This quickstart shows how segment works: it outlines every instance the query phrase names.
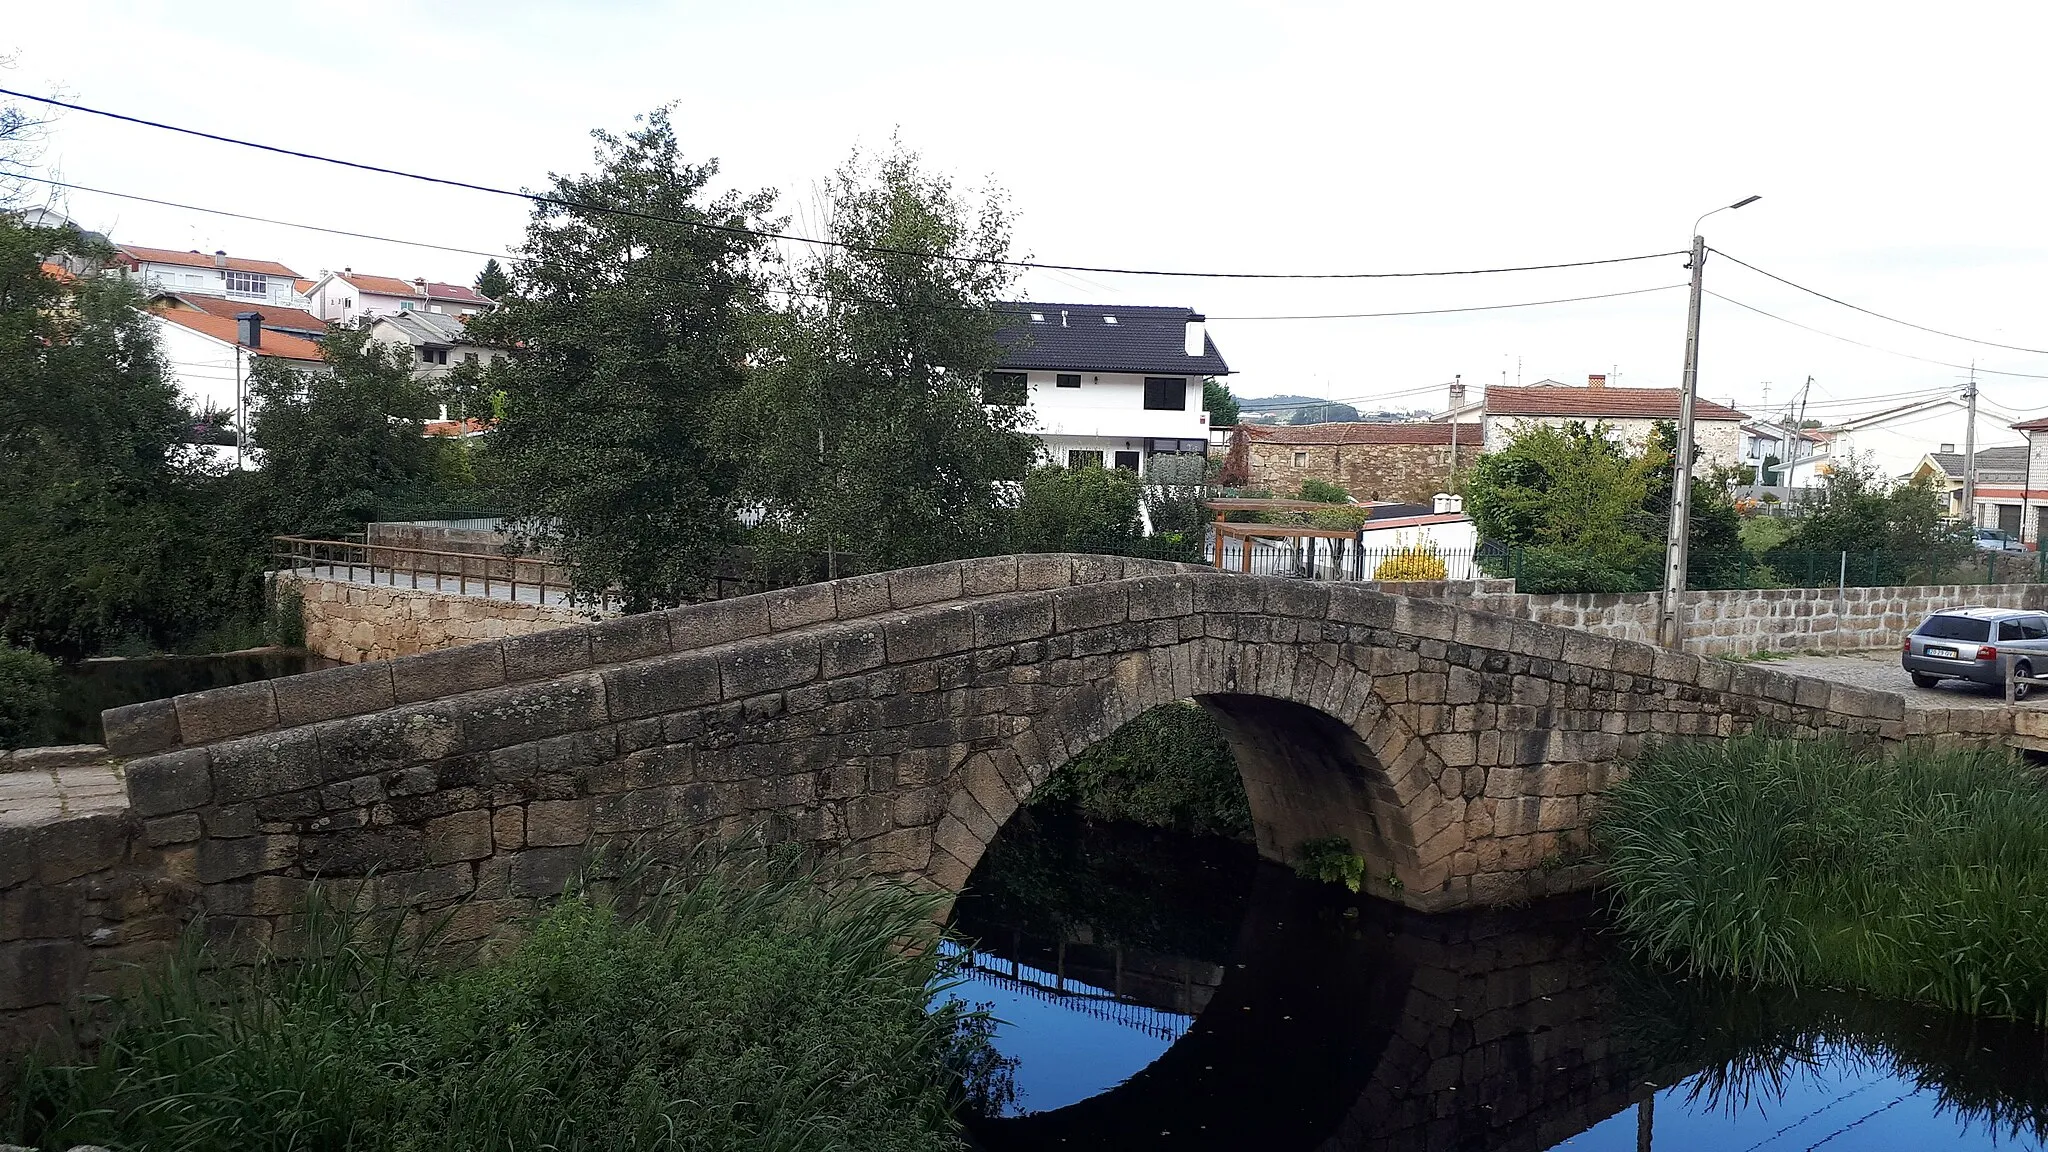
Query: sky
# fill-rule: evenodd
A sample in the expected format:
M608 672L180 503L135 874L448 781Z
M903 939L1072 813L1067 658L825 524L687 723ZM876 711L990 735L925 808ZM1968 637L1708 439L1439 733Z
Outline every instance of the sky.
M324 155L515 189L592 167L591 129L630 130L635 114L669 103L687 155L720 161L722 187L777 190L793 217L855 147L885 147L893 134L967 189L1000 186L1015 209L1018 253L1049 263L1206 272L1415 272L1588 261L1684 250L1695 216L1754 194L1762 200L1704 222L1708 244L1786 279L1896 318L1993 343L2048 349L2038 67L2048 5L1731 2L1716 4L1065 3L605 2L117 3L14 4L0 25L0 87ZM1615 385L1674 387L1682 366L1688 274L1681 256L1582 268L1438 278L1278 281L1030 271L1018 290L1036 302L1184 305L1204 312L1240 395L1304 394L1381 407L1442 407L1454 377L1476 386L1607 374ZM1960 386L1976 363L1990 441L2013 441L2002 420L2047 411L2048 356L1948 339L1863 315L1709 256L1705 287L1777 320L1709 295L1702 311L1700 395L1772 416L1803 392L1809 417L1832 421ZM366 174L64 111L49 127L43 174L99 189L450 247L501 253L518 244L527 215L521 201ZM482 258L283 228L73 191L59 206L117 241L277 259L308 275L330 267L468 283ZM1323 320L1243 319L1515 304L1640 290L1635 296L1433 316Z

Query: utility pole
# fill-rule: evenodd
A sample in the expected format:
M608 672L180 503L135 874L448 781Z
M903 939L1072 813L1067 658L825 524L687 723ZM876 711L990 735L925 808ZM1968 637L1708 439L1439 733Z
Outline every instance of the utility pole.
M1687 330L1681 388L1664 587L1660 600L1660 643L1675 650L1682 649L1684 629L1682 596L1686 586L1690 517L1690 486L1693 472L1694 416L1697 381L1698 343L1706 248L1700 225L1706 217L1717 212L1743 207L1761 198L1755 195L1703 214L1695 221L1690 252L1690 287Z
M1966 385L1967 416L1962 496L1963 514L1973 530L1978 526L1974 497L1976 489L1976 435L1978 386L1975 377L1973 359L1970 377Z

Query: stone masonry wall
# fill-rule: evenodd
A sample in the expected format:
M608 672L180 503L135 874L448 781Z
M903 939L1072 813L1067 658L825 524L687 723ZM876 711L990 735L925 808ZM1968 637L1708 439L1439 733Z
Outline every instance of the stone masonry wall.
M1446 491L1452 474L1449 445L1395 444L1309 444L1254 440L1249 449L1251 487L1266 489L1285 496L1298 491L1305 480L1316 479L1336 484L1360 501L1381 500L1429 503L1435 493ZM1472 435L1458 446L1458 469L1468 469L1478 460L1483 447L1476 427ZM1306 455L1305 464L1295 464L1296 452Z
M307 649L345 664L383 660L588 623L596 616L582 609L507 600L302 577L286 573L278 578L295 582L302 594Z
M1813 589L1766 589L1687 592L1687 651L1702 656L1737 656L1761 653L1894 648L1927 615L1939 609L1966 605L2034 609L2048 608L2048 586L2027 584ZM1641 643L1655 643L1659 597L1654 593L1526 595L1522 616L1535 621Z

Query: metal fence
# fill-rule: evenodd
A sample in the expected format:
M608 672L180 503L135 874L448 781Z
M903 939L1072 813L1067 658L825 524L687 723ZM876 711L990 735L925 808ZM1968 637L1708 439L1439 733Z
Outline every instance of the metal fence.
M573 590L567 568L545 558L438 550L369 543L363 540L340 540L282 536L272 538L278 549L274 554L282 570L345 581L547 604L571 604Z
M1354 581L1447 579L1464 581L1488 576L1487 558L1494 553L1484 547L1459 549L1418 546L1364 544L1356 539L1304 538L1212 537L1201 559L1227 572L1308 579Z

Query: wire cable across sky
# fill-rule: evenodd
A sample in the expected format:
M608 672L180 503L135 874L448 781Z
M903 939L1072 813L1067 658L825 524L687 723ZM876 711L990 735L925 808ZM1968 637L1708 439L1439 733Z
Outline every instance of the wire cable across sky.
M1787 286L1829 302L1878 319L1949 339L2012 351L2048 355L2048 349L2007 344L1970 337L1923 325L1884 314L1810 288L1760 268L1718 249L1711 249L1717 254L1744 268Z
M436 185L518 199L556 208L691 227L715 232L877 254L1047 271L1206 279L1307 280L1361 280L1466 276L1561 269L1625 263L1683 255L1677 250L1621 257L1541 264L1420 272L1218 272L1149 269L1041 262L925 252L884 246L856 244L702 220L693 220L569 200L559 197L420 173L267 144L148 119L1 87L0 94L136 125L285 156Z

